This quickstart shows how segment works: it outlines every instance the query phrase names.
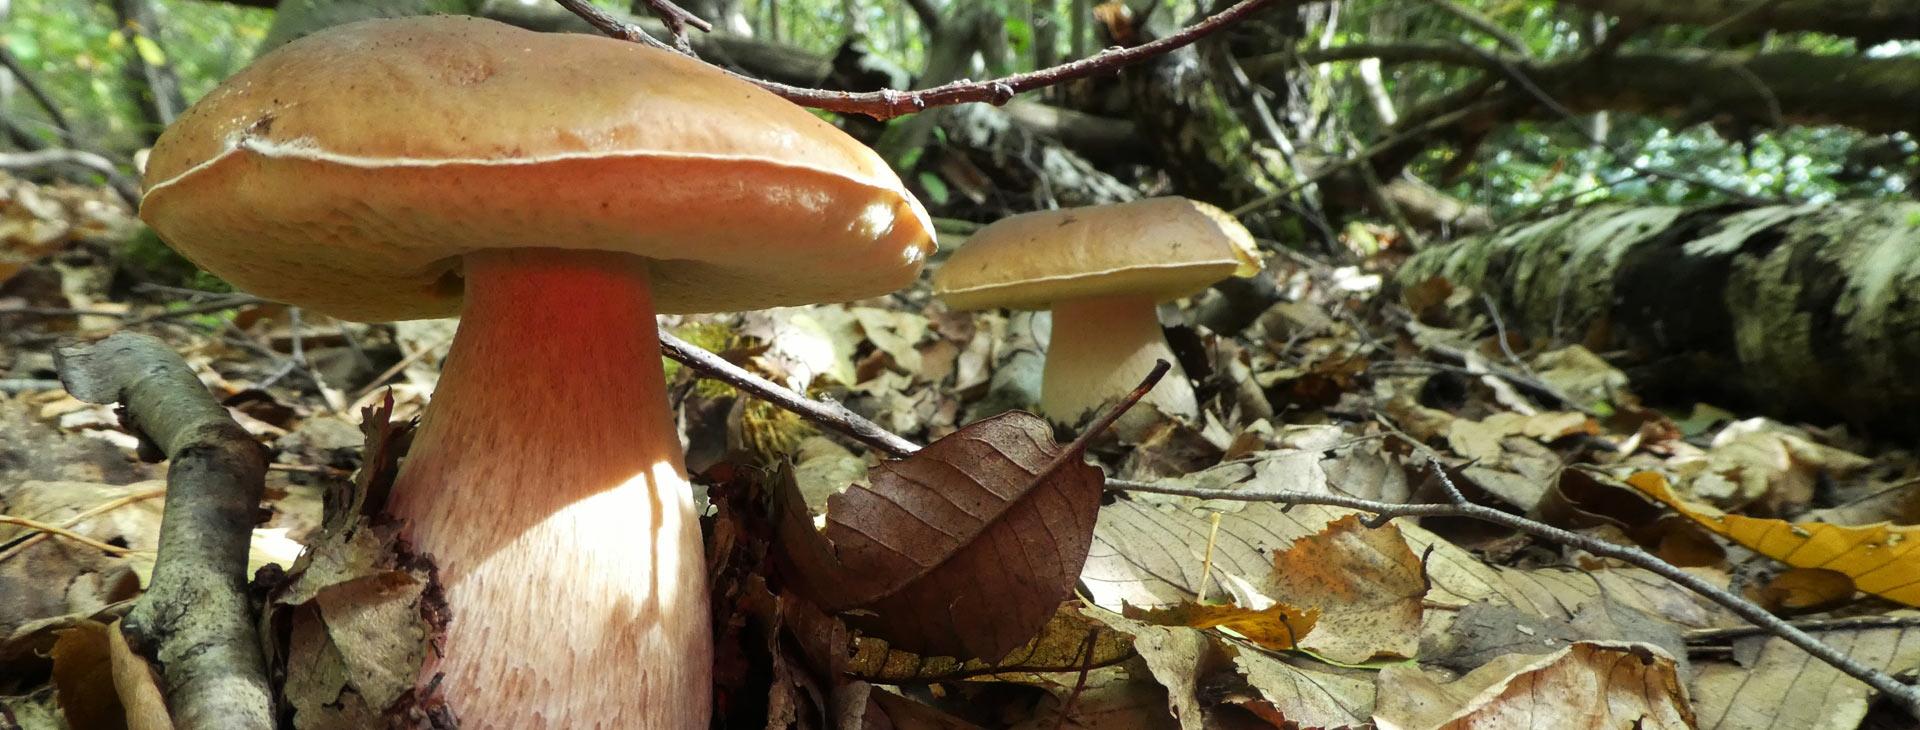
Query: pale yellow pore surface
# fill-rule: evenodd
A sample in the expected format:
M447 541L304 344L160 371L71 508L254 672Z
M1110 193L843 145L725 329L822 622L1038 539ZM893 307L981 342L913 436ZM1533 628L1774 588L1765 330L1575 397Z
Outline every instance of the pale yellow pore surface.
M1251 234L1227 213L1211 205L1177 197L1162 197L1111 205L1035 212L1010 217L981 228L933 274L934 292L954 309L1006 308L1041 309L1056 302L1085 297L1139 294L1163 301L1191 295L1229 276L1251 276L1261 269Z
M208 270L251 292L344 317L375 321L449 315L458 308L460 255L473 251L532 246L621 251L651 258L655 299L662 312L717 311L854 299L896 289L912 280L933 244L927 215L877 155L804 109L693 59L599 36L535 33L468 16L362 21L322 31L268 53L197 103L163 134L149 158L141 214L168 243Z
M453 612L443 659L423 669L422 682L444 671L441 689L465 728L558 729L704 729L708 724L711 658L702 538L666 397L644 260L601 253L527 250L475 254L469 261L464 318L435 397L396 485L389 512L410 522L408 536L435 559Z
M1199 416L1196 397L1188 378L1167 343L1157 318L1153 298L1143 295L1086 298L1056 303L1052 309L1052 329L1042 381L1042 409L1051 420L1074 426L1139 385L1158 359L1165 359L1172 368L1144 398L1141 405L1123 416L1117 427L1122 435L1133 435L1158 419L1145 407L1149 406L1168 416L1189 419Z

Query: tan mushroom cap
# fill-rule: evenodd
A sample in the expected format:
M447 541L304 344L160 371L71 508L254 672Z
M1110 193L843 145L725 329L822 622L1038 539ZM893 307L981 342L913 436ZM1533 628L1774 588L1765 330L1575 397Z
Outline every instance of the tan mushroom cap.
M663 312L719 311L858 299L909 284L934 246L927 214L877 154L798 106L690 58L604 37L530 32L478 18L439 16L366 21L326 30L274 50L206 96L164 133L149 156L141 215L168 243L201 266L250 292L343 317L374 321L442 316L458 311L460 255L481 249L541 247L625 251L648 258L656 307Z
M933 291L954 309L1004 308L1045 309L1056 301L1118 295L1150 295L1160 302L1190 295L1230 276L1252 276L1261 269L1251 234L1226 212L1207 204L1179 197L1161 197L1118 204L1028 213L1006 218L980 229L933 274Z

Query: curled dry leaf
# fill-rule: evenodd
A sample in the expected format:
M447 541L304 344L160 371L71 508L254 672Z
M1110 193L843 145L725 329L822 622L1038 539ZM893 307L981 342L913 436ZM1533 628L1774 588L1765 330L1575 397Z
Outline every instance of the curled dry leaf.
M1519 655L1504 656L1452 682L1438 682L1414 667L1389 667L1380 674L1375 719L1383 730L1465 730L1469 728L1640 728L1644 730L1679 730L1697 727L1694 714L1671 657L1656 647L1634 643L1579 642L1546 657Z
M447 612L429 560L412 552L400 535L401 525L376 518L383 506L389 483L412 432L409 426L391 422L391 399L379 408L369 408L364 415L367 459L350 492L328 494L324 529L272 593L262 616L269 642L269 659L285 676L284 694L298 727L384 727L389 719L419 717L429 700L413 696L414 681L446 627Z
M830 499L824 534L813 529L794 489L786 488L777 496L781 568L798 592L830 611L841 612L856 626L898 648L919 654L997 660L1035 636L1071 591L1087 553L1103 487L1102 472L1081 460L1081 443L1063 449L1053 441L1049 424L1032 414L1009 412L967 426L905 459L882 463L871 472L871 485L857 485Z
M1782 520L1726 514L1713 508L1684 501L1674 494L1664 477L1655 472L1640 472L1628 477L1627 482L1717 534L1795 568L1820 568L1840 573L1852 579L1857 589L1910 606L1920 606L1920 554L1914 551L1920 544L1920 527L1894 525L1887 523L1853 526L1818 523L1792 523Z

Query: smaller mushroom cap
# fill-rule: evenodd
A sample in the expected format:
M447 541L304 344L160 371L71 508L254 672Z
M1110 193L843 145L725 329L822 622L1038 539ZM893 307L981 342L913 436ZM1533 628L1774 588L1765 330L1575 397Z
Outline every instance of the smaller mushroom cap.
M1261 269L1251 234L1228 213L1211 205L1179 197L1161 197L1119 204L1027 213L1000 220L977 231L932 277L934 291L952 308L963 310L997 307L1041 310L1056 301L1116 295L1150 295L1160 302L1191 295L1229 276L1251 277Z

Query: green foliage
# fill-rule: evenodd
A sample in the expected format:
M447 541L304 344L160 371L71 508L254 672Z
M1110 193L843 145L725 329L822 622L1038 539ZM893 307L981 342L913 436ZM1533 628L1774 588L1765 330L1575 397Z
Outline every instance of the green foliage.
M87 0L13 0L10 17L0 25L0 39L56 100L86 146L124 153L139 147L141 118L133 104L133 90L122 71L127 55L143 51L122 34L109 4ZM196 98L246 64L266 31L272 12L226 4L191 0L155 0L154 8L161 31L158 45L143 49L149 55L159 54L172 63L188 99ZM3 112L11 118L28 120L28 126L50 142L56 138L33 99L17 93Z
M171 286L197 289L211 292L226 293L234 291L230 284L200 269L166 245L151 228L141 227L119 252L119 268L136 280Z

